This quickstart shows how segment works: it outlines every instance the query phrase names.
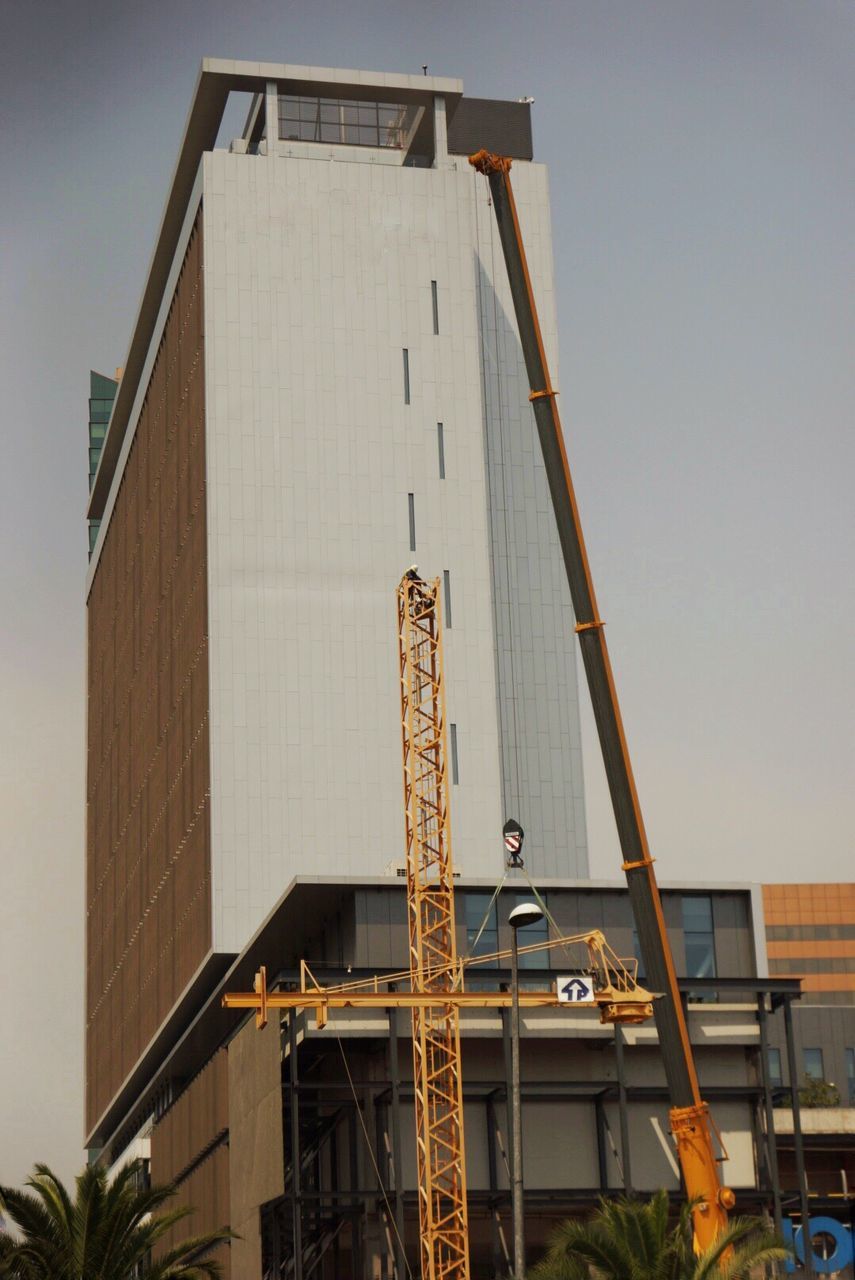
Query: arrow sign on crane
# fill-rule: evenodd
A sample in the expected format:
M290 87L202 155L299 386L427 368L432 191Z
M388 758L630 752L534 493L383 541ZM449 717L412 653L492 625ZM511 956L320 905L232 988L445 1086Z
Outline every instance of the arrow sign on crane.
M563 1003L582 1004L595 1004L593 980L588 976L571 975L559 975L556 980L556 989L559 1001Z

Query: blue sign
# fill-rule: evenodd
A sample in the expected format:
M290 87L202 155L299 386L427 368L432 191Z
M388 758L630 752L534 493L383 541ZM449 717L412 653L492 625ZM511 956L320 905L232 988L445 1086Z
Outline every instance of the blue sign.
M820 1216L809 1218L808 1222L811 1239L820 1233L834 1240L834 1250L828 1258L819 1257L813 1252L813 1269L816 1274L823 1275L841 1271L855 1261L855 1246L852 1229L830 1217ZM794 1226L792 1219L783 1219L783 1233L785 1242L794 1249L795 1257L787 1259L786 1270L791 1273L796 1270L796 1259L804 1264L804 1244L802 1226Z

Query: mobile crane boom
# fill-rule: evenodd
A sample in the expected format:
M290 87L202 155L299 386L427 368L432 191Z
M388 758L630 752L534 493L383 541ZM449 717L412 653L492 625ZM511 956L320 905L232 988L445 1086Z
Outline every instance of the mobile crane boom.
M727 1227L727 1212L736 1201L732 1191L721 1183L714 1143L715 1130L708 1106L701 1098L694 1059L635 782L565 448L556 400L557 392L552 386L510 178L511 159L480 150L469 162L488 179L499 234L506 264L535 417L575 616L578 637L599 736L647 984L665 997L656 1002L654 1013L671 1100L670 1122L689 1199L697 1201L693 1216L696 1245L703 1250Z

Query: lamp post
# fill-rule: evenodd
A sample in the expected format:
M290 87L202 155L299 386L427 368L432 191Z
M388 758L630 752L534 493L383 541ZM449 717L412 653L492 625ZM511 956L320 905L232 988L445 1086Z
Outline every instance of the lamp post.
M518 905L511 912L508 919L512 930L512 996L511 1019L511 1102L512 1124L512 1206L514 1253L514 1280L524 1280L525 1270L524 1220L523 1213L523 1177L520 1078L519 980L518 965L518 929L539 922L543 917L543 911L537 904L531 902Z

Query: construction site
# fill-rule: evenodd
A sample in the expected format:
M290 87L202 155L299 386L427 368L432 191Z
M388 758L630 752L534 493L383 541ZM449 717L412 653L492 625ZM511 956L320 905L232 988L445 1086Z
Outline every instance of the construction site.
M231 1226L222 1261L231 1280L522 1280L562 1220L591 1213L602 1196L669 1191L674 1211L690 1202L697 1251L712 1247L733 1215L756 1214L794 1232L799 1269L851 1272L851 1259L805 1251L799 1232L812 1217L852 1225L855 1143L842 1132L813 1159L799 1104L801 977L770 969L762 886L692 878L658 885L582 526L560 415L546 168L534 159L529 102L467 98L458 80L206 59L202 67L122 376L94 381L90 404L87 1145L109 1167L136 1155L194 1211L193 1231ZM608 881L590 879L582 781L578 665L593 714L622 857ZM229 95L247 99L242 136L216 146ZM841 1064L855 1040L855 1007L838 1006Z

